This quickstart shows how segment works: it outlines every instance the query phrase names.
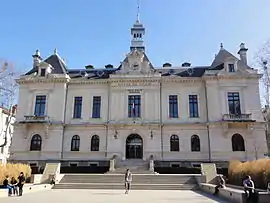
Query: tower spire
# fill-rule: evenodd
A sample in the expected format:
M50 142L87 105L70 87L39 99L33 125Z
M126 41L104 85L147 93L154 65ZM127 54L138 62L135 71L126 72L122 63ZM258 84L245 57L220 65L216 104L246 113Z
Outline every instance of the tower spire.
M135 49L142 51L145 51L145 49L143 37L145 34L145 29L142 23L140 23L140 18L139 20L140 14L140 7L139 0L137 0L137 18L135 23L131 29L131 33L132 37L130 49L131 51Z
M137 18L136 23L139 23L140 21L139 19L140 15L139 17L140 13L140 4L139 0L137 0Z

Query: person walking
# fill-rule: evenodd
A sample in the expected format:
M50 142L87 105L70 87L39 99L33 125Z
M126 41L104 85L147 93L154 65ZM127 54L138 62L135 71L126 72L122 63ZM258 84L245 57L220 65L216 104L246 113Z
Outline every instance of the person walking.
M18 185L19 191L19 196L22 196L23 192L23 187L25 183L25 177L23 172L21 172L18 178L19 181L17 185Z
M132 179L132 175L129 169L127 169L125 175L125 190L126 190L125 194L129 194L127 193L129 192Z

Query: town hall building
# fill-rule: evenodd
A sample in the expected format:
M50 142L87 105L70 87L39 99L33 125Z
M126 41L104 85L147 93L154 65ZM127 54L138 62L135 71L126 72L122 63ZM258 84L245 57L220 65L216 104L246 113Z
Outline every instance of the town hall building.
M132 162L154 160L156 164L170 166L180 166L185 163L191 166L203 162L226 163L234 158L244 161L262 158L267 150L263 116L262 116L259 92L259 80L261 75L247 64L247 47L242 43L238 52L239 58L229 52L221 45L219 50L211 64L204 66L194 66L188 62L175 66L167 62L160 66L155 66L147 56L143 38L145 34L145 28L138 19L131 29L132 37L130 51L118 67L108 64L100 68L89 65L81 69L70 69L56 51L50 56L43 60L38 49L33 56L33 67L26 74L21 76L17 81L20 87L15 129L12 143L10 161L25 162L35 165L43 165L47 162L55 161L60 162L64 165L79 166L101 165L114 158L117 164L126 161Z

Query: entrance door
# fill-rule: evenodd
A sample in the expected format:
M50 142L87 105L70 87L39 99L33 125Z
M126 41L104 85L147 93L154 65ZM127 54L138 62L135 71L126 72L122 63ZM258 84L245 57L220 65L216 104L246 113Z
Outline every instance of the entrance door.
M143 157L143 142L141 137L137 134L132 134L128 136L126 142L126 158L129 159L142 159Z

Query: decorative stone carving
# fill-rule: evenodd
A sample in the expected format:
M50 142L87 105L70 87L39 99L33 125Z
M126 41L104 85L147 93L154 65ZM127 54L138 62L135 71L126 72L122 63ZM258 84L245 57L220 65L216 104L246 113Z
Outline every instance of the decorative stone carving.
M116 73L123 74L147 74L152 73L154 72L152 68L151 70L150 63L148 60L146 60L144 52L139 51L135 49L127 55L127 58L122 62L120 70Z
M249 124L247 127L248 132L251 133L254 131L254 127L253 124Z

